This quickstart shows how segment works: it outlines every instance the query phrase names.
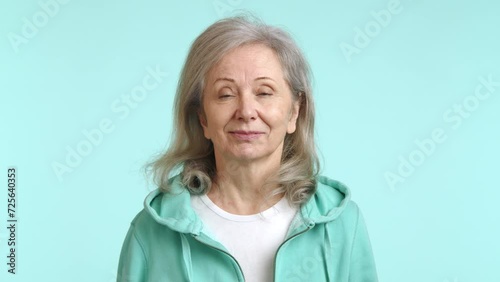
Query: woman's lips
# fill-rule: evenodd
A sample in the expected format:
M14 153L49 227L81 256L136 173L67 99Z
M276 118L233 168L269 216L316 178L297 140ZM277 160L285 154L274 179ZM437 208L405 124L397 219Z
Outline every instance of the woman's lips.
M253 140L259 138L263 133L264 132L254 131L230 131L229 133L235 137L236 139L243 140Z

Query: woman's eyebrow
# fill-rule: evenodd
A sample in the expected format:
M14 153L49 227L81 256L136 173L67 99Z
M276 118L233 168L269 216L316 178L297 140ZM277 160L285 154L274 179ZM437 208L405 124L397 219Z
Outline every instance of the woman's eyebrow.
M266 80L266 79L274 81L272 78L268 77L258 77L253 81L262 80Z
M219 81L228 81L234 83L235 81L234 79L226 77L222 77L215 79L214 84L218 82ZM254 81L263 80L270 80L275 82L275 80L269 77L263 76L262 77L258 77L254 79Z
M214 82L214 84L219 81L227 81L235 83L234 82L236 81L233 79L225 77L220 77L222 78L217 78Z

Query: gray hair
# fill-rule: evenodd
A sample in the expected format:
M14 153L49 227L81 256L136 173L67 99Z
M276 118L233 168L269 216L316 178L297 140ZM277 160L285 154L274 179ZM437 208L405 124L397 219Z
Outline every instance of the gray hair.
M179 79L174 105L174 126L172 139L167 150L146 166L146 172L153 174L154 183L165 192L170 192L169 179L174 170L180 170L183 183L191 194L204 194L209 191L217 176L213 146L212 142L204 137L198 114L204 114L202 99L206 74L224 55L235 48L249 44L262 44L273 50L282 66L284 77L290 88L294 100L301 103L295 132L285 136L280 168L276 174L267 179L265 184L275 188L269 196L284 193L291 204L301 205L316 191L316 180L320 167L314 139L314 122L315 116L311 85L311 74L309 66L300 49L288 33L279 28L265 24L256 19L240 16L219 20L210 26L196 38L191 47Z

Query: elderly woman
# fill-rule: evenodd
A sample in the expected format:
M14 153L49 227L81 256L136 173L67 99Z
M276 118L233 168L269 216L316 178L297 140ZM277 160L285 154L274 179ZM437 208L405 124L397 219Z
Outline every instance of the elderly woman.
M339 182L320 175L314 139L314 110L308 64L294 41L281 29L241 17L222 19L210 26L192 44L179 81L175 102L175 129L170 147L163 155L149 165L159 188L149 194L144 201L144 208L133 220L122 247L117 281L335 281L365 282L378 280L369 238L361 212L350 198L349 189Z

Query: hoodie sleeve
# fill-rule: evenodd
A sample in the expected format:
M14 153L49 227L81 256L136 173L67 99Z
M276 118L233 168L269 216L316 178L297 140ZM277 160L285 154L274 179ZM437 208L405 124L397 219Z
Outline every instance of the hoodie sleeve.
M363 216L359 208L357 208L357 222L353 240L350 265L349 282L377 282L378 280L375 262L369 237Z
M146 281L147 266L145 253L137 237L134 224L131 225L128 231L122 247L119 262L117 274L117 282L141 282Z

